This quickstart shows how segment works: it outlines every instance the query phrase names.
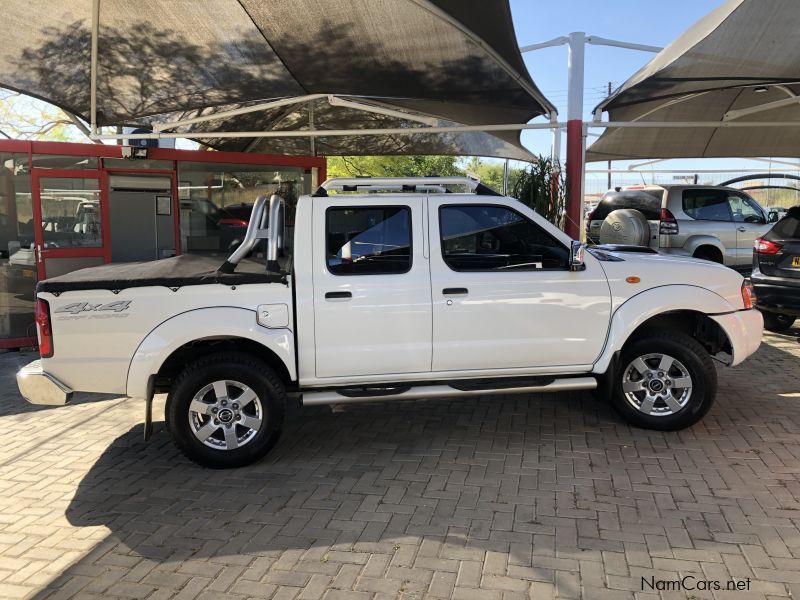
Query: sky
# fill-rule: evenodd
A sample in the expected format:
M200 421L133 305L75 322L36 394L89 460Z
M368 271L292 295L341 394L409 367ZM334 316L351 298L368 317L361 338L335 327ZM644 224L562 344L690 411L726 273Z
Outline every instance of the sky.
M565 0L546 2L539 0L509 0L519 46L542 42L576 31L607 38L662 47L669 44L695 22L724 2L720 0L598 0ZM607 96L608 83L612 81L612 88L617 88L655 55L651 53L601 46L587 45L585 60L585 88L584 119L591 120L593 108ZM566 119L567 99L567 47L561 46L524 53L523 58L537 86L558 109L560 120ZM763 169L768 164L740 159L685 159L667 161L653 165L653 169L737 169L746 168ZM551 135L543 131L527 131L522 134L523 143L536 154L549 154ZM606 174L587 174L586 193L607 187ZM700 175L701 182L704 178L717 182L729 178L726 173ZM613 168L626 169L630 162L613 162ZM615 176L619 183L631 183L631 176ZM587 168L605 168L605 163L590 163ZM663 181L671 175L660 175ZM562 159L566 153L562 146Z

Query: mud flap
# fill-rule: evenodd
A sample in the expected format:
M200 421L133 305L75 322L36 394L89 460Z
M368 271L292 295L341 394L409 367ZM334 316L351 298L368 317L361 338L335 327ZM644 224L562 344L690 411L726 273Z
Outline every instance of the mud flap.
M151 438L153 430L152 415L152 406L154 395L154 386L155 376L151 375L148 380L147 387L147 392L145 400L145 410L144 433L144 440L147 441Z

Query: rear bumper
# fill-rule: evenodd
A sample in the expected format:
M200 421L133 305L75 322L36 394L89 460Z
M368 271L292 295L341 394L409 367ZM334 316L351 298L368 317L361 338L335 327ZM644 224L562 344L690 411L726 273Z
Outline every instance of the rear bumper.
M716 315L710 317L722 327L731 343L733 354L730 366L736 366L742 362L759 348L763 332L763 317L759 311L754 309L748 309L722 315Z
M73 391L54 377L44 372L40 360L36 360L23 367L16 375L18 389L21 395L31 404L62 406L71 400Z
M762 310L800 317L800 283L793 285L784 282L782 278L771 277L761 274L757 275L754 273L751 279L754 288L758 308Z

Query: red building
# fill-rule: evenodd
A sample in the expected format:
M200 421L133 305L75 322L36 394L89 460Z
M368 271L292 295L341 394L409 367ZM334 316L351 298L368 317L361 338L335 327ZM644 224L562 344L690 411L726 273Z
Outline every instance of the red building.
M0 140L0 349L35 345L36 335L33 317L34 286L39 279L102 263L152 260L182 253L198 253L227 256L246 228L251 206L257 196L279 191L289 206L300 194L309 193L325 179L325 158L308 156L289 156L147 148L145 158L122 158L132 149L121 146L9 140Z

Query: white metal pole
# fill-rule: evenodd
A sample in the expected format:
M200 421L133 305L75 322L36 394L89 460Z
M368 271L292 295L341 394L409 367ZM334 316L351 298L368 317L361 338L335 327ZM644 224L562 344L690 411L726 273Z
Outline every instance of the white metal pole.
M100 0L93 0L92 9L90 71L90 127L91 135L97 134L97 68L99 27L100 5Z
M320 98L326 97L326 94L309 94L303 96L283 98L279 99L215 113L207 114L203 114L196 117L189 118L157 124L153 127L154 131L158 132L177 127L251 113L289 105L294 105Z
M583 120L584 72L585 45L586 37L584 32L571 32L568 37L568 105L567 118L568 122L576 119Z
M314 100L311 100L308 104L308 126L310 131L313 131L315 129L314 108ZM316 156L316 141L313 135L309 137L310 148L310 152L311 156Z
M548 123L506 124L490 124L486 125L397 128L338 129L334 130L296 130L228 131L160 132L118 135L110 134L100 134L93 136L93 139L117 139L121 138L132 139L215 138L263 138L327 137L389 135L406 135L475 132L511 131L549 129L559 126L563 127L564 123Z

